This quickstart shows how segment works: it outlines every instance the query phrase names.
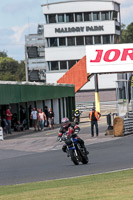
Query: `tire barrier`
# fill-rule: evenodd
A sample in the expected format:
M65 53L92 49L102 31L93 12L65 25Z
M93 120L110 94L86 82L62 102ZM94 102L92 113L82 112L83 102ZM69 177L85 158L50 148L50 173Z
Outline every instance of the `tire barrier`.
M113 133L115 137L124 136L124 123L123 118L122 118L118 116L116 117L115 118L113 122Z

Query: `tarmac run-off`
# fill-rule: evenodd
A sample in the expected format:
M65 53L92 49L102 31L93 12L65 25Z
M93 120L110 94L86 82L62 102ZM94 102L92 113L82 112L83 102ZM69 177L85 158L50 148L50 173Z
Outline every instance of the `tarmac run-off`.
M47 129L43 131L38 132L34 132L34 130L32 129L22 132L15 132L11 135L9 136L5 136L5 140L1 141L0 142L0 149L3 150L13 150L29 152L43 152L52 150L56 150L61 149L61 148L63 144L57 141L58 129L60 128L56 128L52 130ZM91 138L91 135L89 131L90 126L90 122L88 122L80 123L80 126L81 130L79 134L80 137L84 140L86 145L90 145L95 143L108 142L106 141L116 140L120 138L118 137L114 137L113 135L105 136L105 134L107 127L106 121L104 117L100 119L99 124L99 130L101 126L102 128L103 132L99 131L99 137L97 137ZM86 130L84 134L83 131L84 128ZM88 126L88 130L87 128Z

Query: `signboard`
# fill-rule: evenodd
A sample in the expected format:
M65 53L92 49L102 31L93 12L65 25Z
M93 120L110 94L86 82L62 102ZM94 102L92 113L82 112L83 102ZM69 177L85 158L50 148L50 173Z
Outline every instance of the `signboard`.
M117 44L99 45L93 45L86 46L86 53L87 69L87 73L99 73L126 72L132 72L133 70L133 43L128 43L130 44Z
M87 31L85 32L94 31L104 31L104 26L102 25L100 26L93 26L79 27L69 27L55 28L55 33L66 33L79 32L83 32Z

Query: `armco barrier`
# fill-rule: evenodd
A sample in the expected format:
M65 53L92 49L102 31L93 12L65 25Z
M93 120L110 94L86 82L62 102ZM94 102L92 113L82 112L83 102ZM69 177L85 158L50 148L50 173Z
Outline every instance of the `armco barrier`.
M124 118L124 135L133 134L133 112L129 112L128 114L128 118Z

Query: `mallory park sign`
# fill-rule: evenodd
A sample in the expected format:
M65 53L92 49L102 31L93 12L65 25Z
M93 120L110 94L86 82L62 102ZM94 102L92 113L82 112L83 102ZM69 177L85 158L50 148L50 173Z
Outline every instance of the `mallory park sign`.
M133 72L133 43L130 43L126 44L118 44L100 45L96 45L86 46L87 73L106 73L129 72Z
M85 32L86 31L87 32L91 31L89 32L94 31L104 31L104 26L87 26L85 27L69 27L59 28L55 28L55 33L68 33L81 32Z

